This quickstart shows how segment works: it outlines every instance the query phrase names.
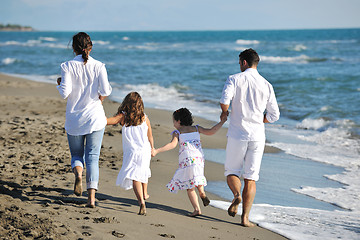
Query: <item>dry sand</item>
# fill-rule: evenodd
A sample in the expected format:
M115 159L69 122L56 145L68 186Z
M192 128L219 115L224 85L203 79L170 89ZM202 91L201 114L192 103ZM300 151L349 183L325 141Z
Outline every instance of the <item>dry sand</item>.
M210 206L202 208L203 216L195 218L185 216L193 210L184 190L177 194L169 193L165 186L172 176L177 167L177 150L159 154L151 162L152 176L149 180L149 191L150 197L147 202L147 216L138 216L138 204L132 190L126 191L114 185L122 161L121 126L106 126L100 161L100 177L99 190L96 195L97 205L95 209L85 208L87 196L85 190L82 197L76 197L73 193L74 176L71 171L70 157L64 125L66 100L61 99L54 85L50 84L35 82L0 74L0 142L2 149L0 156L0 239L137 239L165 239L169 238L184 239L269 239L287 239L261 227L245 228L239 225L240 217L231 218L225 211ZM170 141L170 133L173 129L170 112L146 108L152 126L156 148ZM226 129L222 129L213 137L202 136L203 148L226 148ZM225 180L222 165L206 161L205 174L208 180ZM116 111L119 104L106 99L104 105L107 116L112 116ZM213 123L196 117L195 123L209 128ZM220 200L222 198L208 193L209 198Z

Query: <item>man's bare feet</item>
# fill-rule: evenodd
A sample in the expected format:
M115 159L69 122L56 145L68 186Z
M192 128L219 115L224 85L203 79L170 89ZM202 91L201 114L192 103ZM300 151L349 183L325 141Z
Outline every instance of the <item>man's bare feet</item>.
M194 217L202 215L201 214L201 212L196 210L192 213L187 215L190 217Z
M81 196L82 194L83 189L82 188L82 178L80 174L76 174L74 187L74 194L77 196Z
M245 227L254 227L258 225L256 224L255 224L249 221L248 217L244 217L244 215L241 216L241 221L240 225L244 226Z
M235 216L237 213L239 204L240 204L242 200L240 196L238 197L233 199L232 203L228 209L228 214L233 217L235 217Z
M210 201L208 197L206 195L205 197L201 197L201 199L203 203L203 204L205 207L209 205L210 203Z
M146 208L145 204L141 204L140 207L140 209L138 215L146 215Z
M258 225L256 224L255 224L247 220L248 221L243 221L239 224L242 226L247 227L254 227Z

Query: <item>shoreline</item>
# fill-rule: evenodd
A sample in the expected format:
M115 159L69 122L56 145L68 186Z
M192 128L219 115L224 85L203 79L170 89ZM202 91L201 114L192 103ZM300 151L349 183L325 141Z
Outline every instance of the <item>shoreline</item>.
M0 142L4 147L0 160L1 183L0 207L2 222L0 229L0 235L17 234L16 236L33 238L48 235L58 239L71 239L82 237L116 239L122 236L126 239L161 239L173 236L179 239L189 238L206 239L212 238L227 239L241 236L245 239L286 239L285 237L260 227L246 228L240 226L240 217L230 218L225 211L210 206L202 209L203 215L197 218L191 218L184 216L193 210L184 190L175 195L168 192L165 186L177 168L177 149L158 155L151 160L152 176L149 180L149 193L151 197L147 202L148 213L147 217L137 216L138 206L133 190L127 191L115 186L116 177L121 166L122 150L120 126L106 126L100 160L100 177L99 190L96 195L98 205L94 210L82 207L86 202L86 195L77 198L72 192L74 178L69 165L69 152L64 128L66 100L61 99L54 84L32 81L0 73L0 94L2 111L0 122L1 137ZM159 147L169 142L170 134L173 129L171 111L146 108L153 130L155 146ZM225 148L227 129L223 128L213 136L201 136L203 148ZM222 164L207 161L205 167L205 175L209 181L225 180ZM112 116L116 111L119 103L106 99L103 104L107 116ZM3 221L4 216L29 226L29 232L8 221ZM205 127L213 126L213 122L196 117L194 122ZM211 200L225 200L218 196L208 193Z

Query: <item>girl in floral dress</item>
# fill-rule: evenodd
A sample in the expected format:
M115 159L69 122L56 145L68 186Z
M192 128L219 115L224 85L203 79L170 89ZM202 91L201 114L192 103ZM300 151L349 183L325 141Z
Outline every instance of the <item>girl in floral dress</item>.
M191 112L185 108L177 109L173 114L173 119L174 127L178 130L172 131L172 138L171 142L160 148L152 150L152 156L154 156L158 153L170 150L176 147L179 141L179 167L176 171L171 181L166 185L170 192L177 193L178 190L186 189L189 198L194 210L189 216L193 217L201 215L201 211L195 189L197 188L204 205L205 206L209 205L210 201L206 195L204 189L207 183L204 173L204 157L200 140L200 133L207 135L212 135L216 133L226 121L228 117L224 116L221 121L209 129L196 125L192 127L193 121Z

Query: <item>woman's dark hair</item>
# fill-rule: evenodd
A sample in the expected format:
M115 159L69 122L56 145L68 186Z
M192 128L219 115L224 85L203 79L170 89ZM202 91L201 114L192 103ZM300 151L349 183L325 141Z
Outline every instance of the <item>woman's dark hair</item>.
M249 67L256 66L257 66L260 60L260 59L256 51L250 48L249 48L240 53L239 57L241 62L245 59L249 66Z
M130 92L124 99L122 103L118 109L118 114L124 113L124 125L127 126L136 126L141 124L144 120L145 115L144 112L144 107L142 99L139 93L135 92Z
M173 118L177 121L181 120L180 121L180 125L185 126L192 126L193 122L193 120L192 113L186 108L181 108L173 112Z
M72 47L76 54L82 54L82 57L84 61L84 66L87 62L89 57L90 50L91 50L93 45L89 35L87 33L83 32L80 32L73 36L72 41Z

